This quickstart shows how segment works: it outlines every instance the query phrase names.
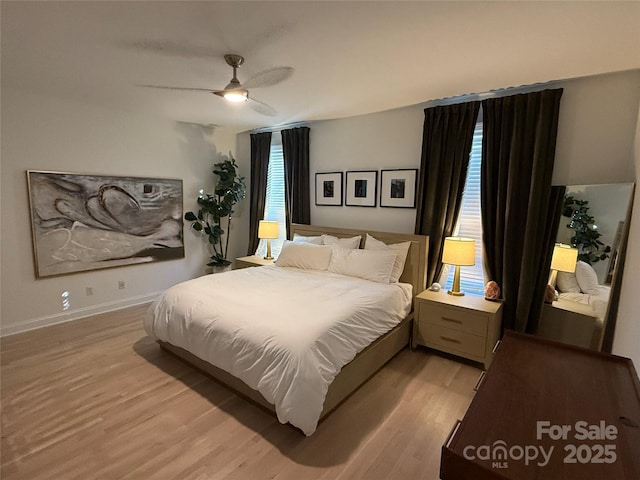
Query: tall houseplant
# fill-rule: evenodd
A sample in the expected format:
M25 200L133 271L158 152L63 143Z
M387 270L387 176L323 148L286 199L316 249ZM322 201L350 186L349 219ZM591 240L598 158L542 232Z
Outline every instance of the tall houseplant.
M213 253L207 266L216 267L225 267L231 264L227 257L232 216L234 212L233 207L241 200L245 198L246 188L243 177L238 176L236 160L232 158L214 164L213 173L219 177L213 194L200 193L197 202L200 207L197 212L186 212L184 218L192 223L192 228L198 233L205 236L212 247ZM226 218L226 231L222 227L222 223Z
M572 246L578 249L578 259L590 264L607 259L612 248L598 239L601 235L595 222L595 218L588 213L589 208L588 204L589 200L580 200L568 195L564 198L562 215L571 219L566 228L574 229L574 233L570 240Z

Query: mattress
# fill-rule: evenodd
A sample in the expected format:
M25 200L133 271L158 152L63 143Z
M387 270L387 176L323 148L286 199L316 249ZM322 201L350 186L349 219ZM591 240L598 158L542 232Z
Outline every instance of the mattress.
M171 287L149 307L143 326L150 337L183 348L203 360L230 373L261 393L268 402L274 405L280 423L291 423L309 436L315 431L329 385L340 371L355 355L406 317L411 309L412 287L407 284L383 284L333 273L274 266L267 266L236 270L220 274L203 276Z

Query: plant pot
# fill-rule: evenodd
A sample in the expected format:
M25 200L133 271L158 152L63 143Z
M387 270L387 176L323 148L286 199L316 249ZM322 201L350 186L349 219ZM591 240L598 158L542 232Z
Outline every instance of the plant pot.
M206 273L209 274L223 273L224 272L229 271L232 269L232 265L228 265L224 266L208 266L206 269Z

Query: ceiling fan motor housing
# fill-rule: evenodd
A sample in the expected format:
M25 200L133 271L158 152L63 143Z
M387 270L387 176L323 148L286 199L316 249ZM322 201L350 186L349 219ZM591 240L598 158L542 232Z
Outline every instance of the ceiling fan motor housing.
M224 58L227 64L233 67L234 67L234 69L239 67L244 63L244 59L242 56L234 54L225 54Z

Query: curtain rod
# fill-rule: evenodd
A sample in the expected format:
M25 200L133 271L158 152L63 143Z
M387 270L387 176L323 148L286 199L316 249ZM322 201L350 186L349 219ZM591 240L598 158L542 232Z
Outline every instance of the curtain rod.
M515 87L507 87L480 93L471 93L462 95L430 100L423 103L425 107L448 105L482 100L490 98L495 98L533 92L542 89L553 88L565 82L558 80L532 84Z
M308 126L308 122L296 122L288 124L279 126L269 127L263 127L255 129L249 130L246 132L251 134L255 133L278 132L287 129L299 127Z

